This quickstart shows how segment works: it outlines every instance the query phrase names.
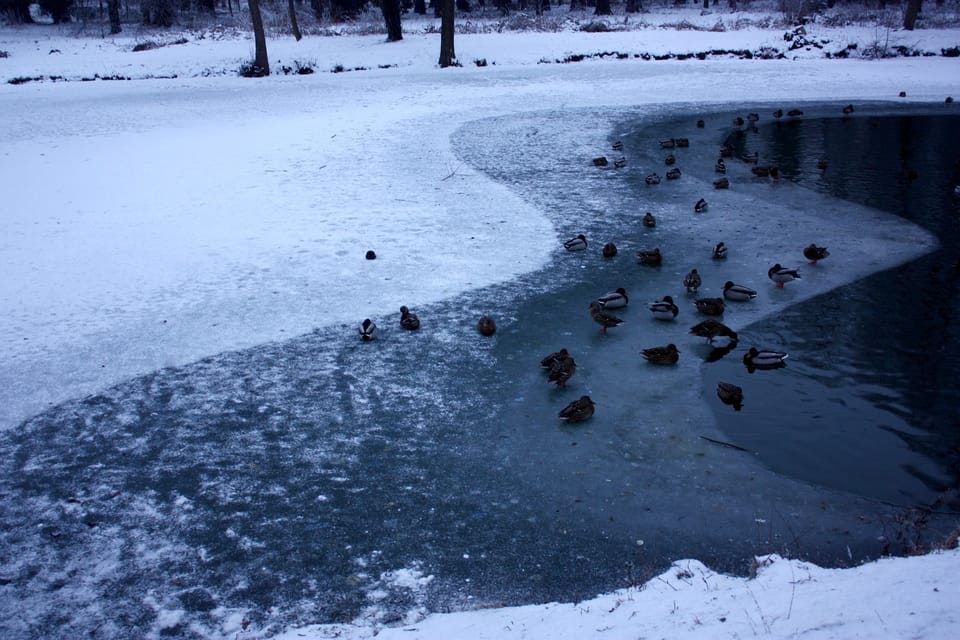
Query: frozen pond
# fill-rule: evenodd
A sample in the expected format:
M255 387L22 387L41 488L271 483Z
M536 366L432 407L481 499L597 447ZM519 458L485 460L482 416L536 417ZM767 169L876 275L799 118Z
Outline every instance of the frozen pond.
M779 552L830 565L852 564L880 555L882 534L896 542L905 505L932 505L931 493L911 490L895 505L853 485L782 467L774 448L747 437L774 421L759 396L773 399L814 365L798 342L817 349L806 320L817 293L887 265L900 264L934 248L930 235L887 215L784 180L777 186L752 181L747 167L730 160L730 191L713 191L713 162L736 114L679 108L625 114L610 139L596 136L597 125L611 116L589 112L541 113L475 122L457 131L452 142L467 165L507 185L550 214L561 240L583 232L591 241L586 253L558 252L546 269L420 309L421 331L401 332L396 317L374 318L383 329L376 342L361 343L352 324L160 371L55 407L0 437L3 460L2 628L6 637L140 636L163 627L177 638L215 634L229 619L250 618L260 629L363 617L396 622L412 612L583 598L653 576L675 558L696 557L720 570L745 573L752 553ZM703 295L715 295L726 278L759 288L759 300L727 312L724 321L743 332L739 351L705 366L710 349L686 330L701 319L679 283L695 265L704 273ZM745 377L739 359L747 339L789 349L799 365L754 377L768 389L749 388L743 413L718 412L712 376ZM804 280L777 291L765 278L773 261L796 263L811 231L836 254ZM602 336L586 311L589 300L621 285L631 294L623 325ZM561 347L569 348L579 365L566 390L549 387L538 360ZM651 171L666 172L658 139L689 136L690 147L676 151L683 178L647 188L642 178ZM597 416L581 426L561 425L557 411L584 393L597 401ZM658 368L641 360L638 349L675 341L683 352L678 366ZM682 308L675 323L653 321L645 304L668 293ZM915 449L903 454L947 487L957 482ZM638 266L634 251L657 245L666 257L662 268ZM594 168L591 157L621 155L609 149L621 138L627 167ZM482 313L495 316L500 329L493 338L481 338L473 327ZM724 266L710 263L710 249L720 238L732 246ZM620 246L618 257L605 260L599 249L608 240ZM692 205L700 196L710 199L710 211L696 216ZM660 219L655 230L639 225L647 209ZM753 453L720 446L703 438L735 442ZM808 118L840 108L804 106Z

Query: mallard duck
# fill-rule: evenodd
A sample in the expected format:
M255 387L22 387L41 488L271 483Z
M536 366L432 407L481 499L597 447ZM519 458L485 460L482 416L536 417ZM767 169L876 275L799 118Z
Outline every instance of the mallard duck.
M756 298L757 292L745 286L737 284L731 281L726 281L723 287L723 295L727 300L736 301L748 301Z
M907 94L905 91L900 91L898 95L899 97L904 98L908 95Z
M791 110L787 112L787 115L792 118L796 118L802 116L803 116L803 111L799 109L791 109Z
M689 147L689 139L682 137L680 138L676 138L675 141L676 146L680 148L684 148Z
M563 243L564 248L568 251L574 252L579 251L584 251L587 247L587 238L582 234L580 234L574 238L568 240Z
M769 177L780 174L776 167L761 166L751 167L751 172L758 177Z
M665 165L670 166L674 165L676 162L676 157L671 153L664 158Z
M370 341L374 339L377 328L375 323L371 319L367 318L359 325L359 334L362 341Z
M828 167L828 163L825 159L821 158L819 158L816 164L817 168L821 171L825 171Z
M637 257L640 264L652 266L658 266L662 264L662 255L658 247L652 250L641 250L637 252Z
M708 203L705 199L701 198L695 204L694 209L695 213L701 213L706 211L708 207Z
M715 189L725 189L729 188L730 182L726 177L722 177L713 181L713 185Z
M797 270L783 267L778 262L768 270L768 276L772 281L776 283L778 288L783 288L784 284L793 280L801 277Z
M686 289L687 293L695 294L702 283L701 277L696 269L692 269L685 277L683 281L683 285Z
M368 250L365 255L365 259L368 260L375 260L377 256L376 257L376 253L372 250Z
M720 241L714 248L711 256L715 259L725 259L727 256L727 247L724 242Z
M727 170L725 162L722 157L718 159L715 165L715 172L721 174L725 174Z
M604 245L602 249L602 253L603 257L607 258L611 258L616 256L618 251L616 246L613 242L609 242Z
M597 157L592 159L592 165L599 167L603 167L608 166L608 159L602 155L601 157Z
M705 122L703 119L699 119L698 121L697 119L696 126L698 128L704 128L705 126Z
M614 167L620 169L618 168L623 168L627 165L627 161L625 157L620 157L614 161Z
M599 333L606 334L607 328L616 327L623 324L623 320L615 315L604 310L597 301L592 301L589 306L590 315L592 319L602 327Z
M759 121L759 114L754 112L748 113L747 120L750 124L754 124Z
M734 126L737 128L741 128L744 124L744 120L741 116L737 116L733 121Z
M752 152L745 152L740 158L745 162L754 164L758 163L759 157L759 153L756 151Z
M651 173L645 177L645 183L648 185L655 185L660 184L661 180L660 176L656 173Z
M773 112L772 115L775 120L779 120L783 117L783 113L782 109L778 109Z
M673 149L676 145L676 141L673 139L664 139L659 141L660 147L663 149Z
M733 147L727 144L725 144L720 147L719 155L721 158L725 158L732 157L734 153Z
M584 421L592 417L595 411L595 404L589 396L585 395L580 398L570 403L559 412L559 419L569 422L579 422Z
M842 110L843 115L846 116L854 112L854 106L851 104L847 104L849 105L844 106Z
M675 167L666 172L666 178L669 180L675 180L681 178L681 172L679 168Z
M752 346L743 358L744 364L750 369L773 369L785 366L785 361L788 357L788 353L770 350L759 350Z
M689 330L689 334L706 338L708 342L712 343L718 338L728 338L733 341L737 341L738 335L736 332L724 324L714 319L707 319L695 325Z
M660 320L674 320L679 312L679 308L673 301L672 297L668 295L654 302L650 303L649 308L654 318Z
M731 383L720 381L717 386L717 396L724 404L732 406L737 411L741 411L743 400L743 392L741 387Z
M478 320L477 329L480 334L487 337L494 335L496 331L496 322L491 316L483 316Z
M409 330L418 330L420 327L420 322L418 316L414 313L409 311L409 309L405 306L401 306L400 310L401 314L400 325L402 329Z
M566 357L555 361L548 375L548 383L557 385L559 387L566 387L566 383L576 371L576 364L572 356L567 355Z
M541 368L548 370L552 370L557 361L564 360L570 356L566 348L563 348L558 351L550 354L541 359L540 364Z
M816 264L818 260L824 259L830 255L826 247L819 247L813 243L804 248L803 253L804 257L812 263L810 264Z
M624 147L623 142L618 140L619 141L615 141L612 145L612 149L616 151L622 151Z
M656 219L651 212L646 212L642 219L642 223L644 227L650 228L654 228L656 225Z
M655 364L674 364L678 362L679 356L679 351L675 344L670 344L663 346L641 349L641 356L649 362Z
M696 307L698 311L706 315L718 316L723 314L725 310L725 303L723 298L715 297L709 297L705 298L699 298L694 301Z
M625 288L621 287L600 297L597 300L601 308L608 309L620 308L625 307L628 303L628 297Z

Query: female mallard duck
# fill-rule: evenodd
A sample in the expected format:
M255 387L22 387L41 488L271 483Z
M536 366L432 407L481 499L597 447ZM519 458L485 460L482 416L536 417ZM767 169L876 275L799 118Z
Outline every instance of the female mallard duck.
M571 402L559 412L559 419L569 422L579 422L584 421L594 416L595 404L589 396L585 395L577 400Z
M420 327L420 322L418 316L414 313L409 311L409 310L406 306L402 306L400 309L401 314L400 325L402 329L409 330L418 330Z
M708 203L705 199L701 198L695 204L694 209L695 213L702 213L706 211L708 207Z
M559 387L566 387L566 383L576 371L576 364L572 356L567 355L566 357L555 361L549 373L548 379L548 383L555 384Z
M645 177L645 183L648 185L655 185L660 184L661 180L660 176L656 173L651 173Z
M679 168L673 167L666 172L666 178L669 180L675 180L681 178L681 172Z
M715 259L725 259L727 256L727 251L728 249L724 242L720 241L714 248L711 256Z
M748 301L756 298L757 292L745 286L733 283L732 281L727 281L723 287L723 295L727 300L736 301Z
M715 189L725 189L729 188L730 182L726 177L722 177L713 181L713 185Z
M628 304L628 297L625 288L621 287L598 298L597 301L602 308L607 309L621 308Z
M842 110L843 115L846 116L854 112L854 106L851 104L847 104L849 105L844 106Z
M676 140L672 139L664 139L659 141L660 147L663 149L672 149L676 147Z
M769 350L759 350L752 346L744 356L743 361L748 369L771 369L780 368L785 366L785 361L788 357L788 353Z
M665 165L670 166L674 165L676 162L676 157L671 153L664 158Z
M623 151L624 147L623 142L618 140L613 143L612 148L613 150L618 151Z
M741 116L737 116L733 121L734 126L737 128L741 128L744 124L744 120Z
M698 119L696 123L697 128L704 128L705 126L705 121L702 119Z
M714 297L713 297L695 299L695 305L698 311L706 315L718 316L723 314L725 310L725 304L723 298Z
M670 344L664 346L641 349L641 356L649 362L655 364L662 364L664 365L677 363L679 358L679 351L675 344Z
M618 251L616 246L613 242L609 242L604 245L602 249L602 253L603 257L607 258L611 258L616 256Z
M637 257L640 264L652 266L658 266L662 264L662 255L658 247L652 250L641 250L637 252Z
M541 368L548 370L552 370L557 361L564 360L570 356L566 348L562 348L561 350L552 353L542 358L540 364Z
M675 139L675 143L677 147L681 148L685 148L689 147L689 138L680 137Z
M667 295L649 305L649 308L654 318L660 320L674 320L679 312L679 308L674 302L671 296Z
M715 165L715 172L721 174L725 174L727 170L725 163L723 158L719 158Z
M777 120L781 119L783 117L783 113L782 109L778 109L773 112L772 114L774 119Z
M826 247L819 247L815 244L811 244L804 248L803 253L804 257L812 263L810 264L816 264L818 260L824 259L830 255Z
M656 218L652 214L652 213L648 211L644 215L642 219L642 223L644 227L650 228L654 228L656 225Z
M736 342L738 338L738 334L733 330L719 321L711 319L707 319L691 327L689 334L706 338L709 343L713 343L717 338L727 338L731 341Z
M722 158L733 157L734 153L733 147L727 144L725 144L720 147L719 156Z
M621 158L617 158L614 162L614 167L620 169L618 168L623 168L627 165L627 161L625 157L619 157Z
M483 336L488 337L494 335L496 331L496 324L494 319L489 316L482 316L477 323L477 331Z
M783 288L784 284L800 277L798 270L782 267L778 262L768 270L768 278L777 284L777 288Z
M582 233L577 236L564 242L563 245L566 250L571 252L582 251L587 248L587 239Z
M759 119L759 114L754 112L748 113L747 120L747 121L752 124L758 123Z
M359 334L362 341L370 341L374 339L377 328L375 323L371 319L367 318L359 325Z
M697 269L692 269L686 276L683 281L683 285L686 289L687 293L695 294L702 283L701 277L698 273Z
M732 406L737 411L741 411L743 400L743 392L741 387L731 383L720 381L717 386L717 396L724 404Z
M589 306L590 315L593 320L601 326L600 334L606 334L607 328L616 327L623 324L623 320L615 315L602 309L597 301L592 301Z

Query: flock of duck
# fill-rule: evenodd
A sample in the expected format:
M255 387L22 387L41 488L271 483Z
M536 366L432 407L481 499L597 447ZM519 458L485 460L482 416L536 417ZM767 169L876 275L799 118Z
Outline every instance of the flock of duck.
M625 289L621 287L592 300L588 306L590 316L599 326L602 334L623 324L624 320L613 311L628 306L629 298ZM697 297L692 301L699 313L708 316L721 316L729 303L744 303L756 299L758 291L729 280L722 287L722 297ZM689 328L689 334L705 338L715 349L708 360L718 359L735 348L738 340L737 332L715 318L708 318ZM548 371L548 381L563 388L576 370L575 361L566 348L542 358L541 367ZM751 373L758 369L773 369L785 366L788 353L771 349L750 347L743 356L743 363ZM679 361L680 351L674 343L640 349L640 354L647 362L657 365L674 365ZM595 413L595 404L587 394L563 408L559 415L561 420L576 422L590 419ZM660 321L675 321L679 314L679 308L671 295L665 295L647 305L653 319ZM660 148L668 151L664 161L669 168L667 179L680 178L673 149L690 146L687 138L672 138L659 141ZM743 406L743 389L736 384L720 381L716 390L718 399L738 410ZM779 288L801 277L798 269L775 263L767 270L767 278ZM758 166L758 153L741 154L741 160L756 165L751 170L754 176L779 178L778 168ZM636 257L639 264L656 267L663 263L664 257L660 248L638 250ZM827 248L810 243L802 249L802 256L813 265L829 256ZM682 284L688 295L696 296L702 283L698 270L694 267L684 278ZM567 252L581 252L588 250L588 240L583 233L563 243ZM732 158L735 151L728 145L722 145L715 167L716 173L726 174L726 158ZM738 131L746 125L754 131L760 115L751 112L746 119L738 117L732 123ZM713 247L713 260L725 260L729 249L723 241ZM608 259L617 255L617 247L612 243L605 243L601 254ZM643 227L652 228L656 227L656 217L648 211L641 219ZM729 188L729 180L725 175L713 182L715 189ZM662 182L658 173L646 175L645 183L652 186ZM699 214L707 210L708 204L702 197L694 206L694 211ZM788 118L800 118L804 114L799 110L792 110L786 113ZM841 110L846 117L855 110L851 104ZM772 114L775 120L782 118L785 113L779 109ZM614 151L623 151L623 143L618 141L613 146ZM817 167L825 171L826 163L821 160ZM595 158L593 164L597 166L607 166ZM621 158L616 166L625 165L625 159ZM696 125L702 128L705 124L701 119Z

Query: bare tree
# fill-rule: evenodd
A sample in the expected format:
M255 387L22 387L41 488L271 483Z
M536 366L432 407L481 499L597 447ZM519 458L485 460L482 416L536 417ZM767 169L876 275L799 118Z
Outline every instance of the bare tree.
M439 62L440 68L444 68L454 65L456 60L454 44L454 12L455 8L454 4L455 0L434 0L439 1L441 10L441 40Z
M122 31L120 16L120 0L108 0L108 11L110 26L110 34L116 34Z
M288 0L288 11L291 23L292 30L295 40L299 42L302 38L302 34L299 27L294 2L294 0Z
M903 25L905 30L913 30L918 16L921 10L921 0L908 0L905 12Z
M394 42L402 40L401 8L400 4L400 0L381 0L381 7L387 30L387 42Z
M259 0L248 0L248 4L253 25L255 40L255 57L253 75L258 76L268 76L270 73L263 22L259 4Z

